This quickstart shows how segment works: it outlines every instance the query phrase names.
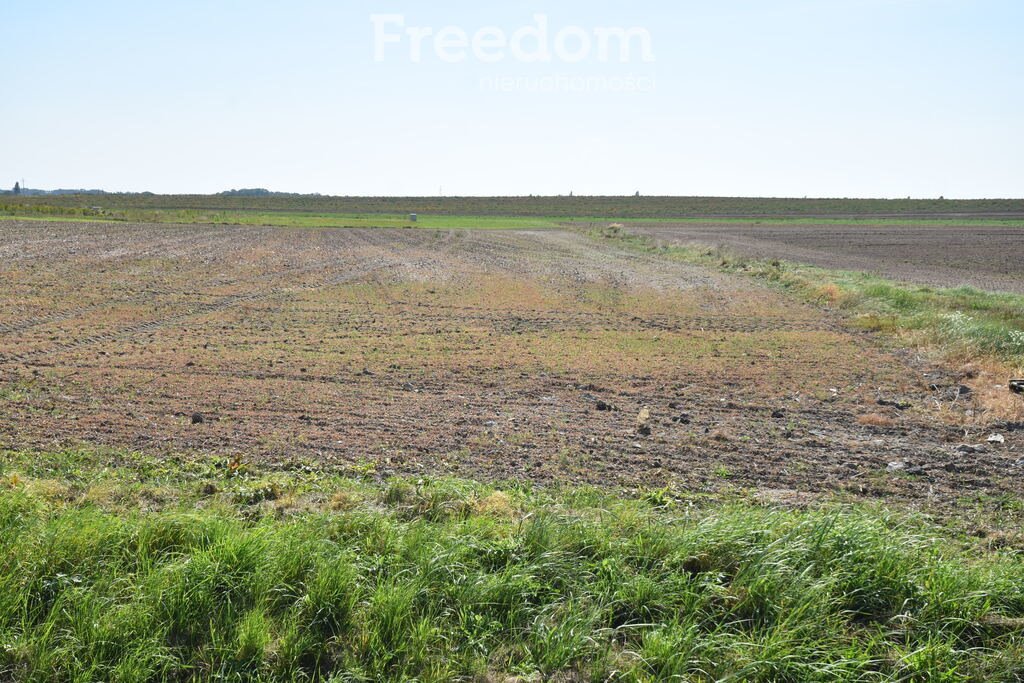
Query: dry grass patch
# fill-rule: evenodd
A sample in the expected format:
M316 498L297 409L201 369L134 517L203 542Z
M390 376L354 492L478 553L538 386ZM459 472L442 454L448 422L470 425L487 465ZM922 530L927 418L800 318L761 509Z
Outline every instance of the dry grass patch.
M859 416L856 421L861 425L882 428L892 428L898 425L896 420L891 417L877 413L872 413Z

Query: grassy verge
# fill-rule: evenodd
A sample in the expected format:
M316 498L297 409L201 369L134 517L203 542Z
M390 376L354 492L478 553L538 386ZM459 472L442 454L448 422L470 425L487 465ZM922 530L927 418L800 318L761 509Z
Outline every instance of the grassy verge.
M275 472L195 459L157 460L126 453L69 452L50 454L3 452L0 456L0 676L5 680L129 681L162 679L287 680L610 680L1018 680L1024 672L1024 561L1008 551L982 551L920 518L868 508L777 509L742 503L695 506L661 490L631 499L587 489L549 491L489 486L462 481L351 479L306 466Z
M987 292L968 287L940 288L899 283L866 273L834 270L776 260L746 258L724 249L706 246L662 246L643 236L630 235L618 228L602 228L590 231L591 235L614 240L639 250L658 253L668 257L757 278L774 284L807 300L849 312L858 327L901 335L919 345L933 347L954 359L990 358L1003 364L1012 372L1024 372L1024 296L1008 293Z

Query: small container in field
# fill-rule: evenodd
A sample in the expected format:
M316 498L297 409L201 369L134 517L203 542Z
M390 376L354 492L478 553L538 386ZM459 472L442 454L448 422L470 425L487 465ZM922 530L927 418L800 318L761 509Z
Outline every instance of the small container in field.
M415 223L418 219L418 215L415 213L410 213L409 216L409 221Z

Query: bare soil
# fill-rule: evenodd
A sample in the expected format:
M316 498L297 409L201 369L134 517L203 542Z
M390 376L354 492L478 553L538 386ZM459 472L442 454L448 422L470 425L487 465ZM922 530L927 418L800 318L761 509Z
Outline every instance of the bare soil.
M384 476L397 473L642 487L674 485L693 491L749 491L771 498L801 500L825 493L953 505L965 497L1019 495L1024 463L1024 425L991 423L959 388L962 380L845 327L841 319L748 280L625 250L570 231L488 232L405 230L332 230L0 221L0 445L21 449L110 446L168 455L186 452L288 466L313 462ZM1002 445L985 442L993 430L1005 435Z
M965 285L987 290L1024 293L1024 230L1019 226L938 225L925 227L862 223L813 225L809 224L784 225L751 223L730 223L630 224L630 229L669 244L700 244L726 247L748 257L782 259L830 268L871 272L888 278L931 286L954 287Z

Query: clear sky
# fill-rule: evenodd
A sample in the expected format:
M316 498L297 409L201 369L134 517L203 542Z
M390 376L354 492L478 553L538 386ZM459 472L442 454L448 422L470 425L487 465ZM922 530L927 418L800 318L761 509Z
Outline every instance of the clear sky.
M1024 3L1019 0L724 0L717 2L576 0L493 3L445 0L352 2L317 0L196 2L4 0L0 5L0 62L4 72L0 110L0 186L24 179L29 187L203 193L243 187L348 195L631 194L880 197L1024 197ZM431 29L415 59L410 30ZM598 33L604 29L633 30L621 55L615 33Z

